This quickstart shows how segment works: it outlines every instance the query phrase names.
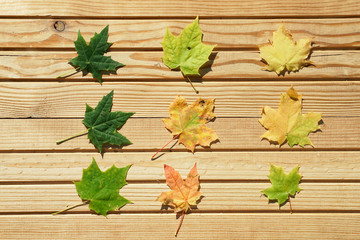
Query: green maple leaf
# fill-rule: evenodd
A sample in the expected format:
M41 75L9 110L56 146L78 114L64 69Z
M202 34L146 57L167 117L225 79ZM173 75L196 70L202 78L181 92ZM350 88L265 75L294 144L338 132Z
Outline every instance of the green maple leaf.
M176 69L180 68L181 72L185 75L200 75L199 68L209 60L209 56L216 45L207 45L202 43L202 36L203 34L199 26L198 16L193 23L184 28L180 35L177 37L170 32L167 27L162 44L163 48L164 56L162 59L165 65L172 69Z
M108 95L104 96L102 100L98 104L96 108L94 109L87 104L86 107L85 117L83 121L84 125L88 128L88 137L95 146L101 152L104 143L108 143L119 146L122 145L128 145L132 143L124 136L117 131L117 129L123 126L126 122L134 113L132 112L109 112L111 111L113 96L113 89Z
M302 190L298 186L302 176L299 173L299 166L295 167L289 174L285 174L284 170L280 167L277 167L271 164L270 169L270 173L268 176L272 184L272 187L266 189L260 192L265 193L269 200L277 200L279 205L279 206L288 200L290 196L294 196L298 192Z
M83 203L72 206L64 210L54 213L55 214L66 211L75 207L80 206L85 204L89 204L89 209L93 210L97 213L102 215L106 217L108 212L120 208L126 204L132 202L127 199L119 195L119 191L123 186L127 184L126 179L127 173L131 165L122 168L118 168L113 165L112 167L103 172L99 168L94 158L88 169L83 169L83 173L81 181L74 182L78 194L83 201Z
M76 135L63 139L57 142L58 145L63 142L73 138L87 133L88 137L101 154L103 145L103 144L107 143L119 146L132 144L125 136L116 131L125 124L128 119L135 113L131 112L123 112L119 111L115 112L111 112L112 103L113 99L113 89L110 93L103 97L103 98L98 104L95 109L86 104L86 109L84 118L83 123L88 129Z
M72 65L77 66L77 71L83 71L84 69L93 74L91 75L101 83L102 83L102 71L116 71L116 68L124 66L124 64L118 62L113 60L110 56L103 56L106 51L113 44L107 42L109 37L108 32L108 25L99 34L95 33L94 37L92 37L88 46L86 42L82 36L79 29L77 40L74 43L78 56L74 58L69 61Z

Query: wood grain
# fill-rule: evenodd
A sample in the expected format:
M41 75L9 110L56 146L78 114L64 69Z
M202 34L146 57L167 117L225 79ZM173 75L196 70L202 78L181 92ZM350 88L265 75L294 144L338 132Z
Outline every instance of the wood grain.
M3 1L1 16L7 17L12 16L25 16L30 17L34 16L51 17L61 16L66 17L76 17L105 18L114 17L118 18L131 17L143 18L146 17L169 17L208 16L213 18L218 17L272 17L279 16L283 17L292 16L303 16L328 17L339 16L343 17L348 16L358 16L360 9L359 1L351 0L338 1L334 0L324 0L314 1L306 0L299 2L280 0L239 1L235 0L212 2L202 0L196 2L188 0L168 2L164 0L142 0L122 1L120 5L115 1L100 2L95 0L84 0L80 2L76 2L69 0L64 0L60 2L55 0L49 0L44 3L40 3L33 0L22 0L21 2L14 0Z
M107 20L65 19L33 19L0 19L0 47L5 48L32 48L49 49L74 48L74 42L77 38L77 33L79 29L87 42L96 32L100 32L106 25L110 25L109 34L109 42L113 43L111 49L160 49L166 27L175 34L180 34L181 30L193 21L192 20L152 19L111 19ZM203 41L208 44L217 44L215 50L226 48L230 50L241 48L257 49L257 45L267 42L277 28L282 22L291 32L295 40L302 38L313 38L314 46L322 48L344 48L360 46L360 34L357 30L360 23L359 18L340 18L338 19L268 19L264 22L264 19L200 19L200 26L204 34ZM55 30L54 24L58 21L63 22L66 28L62 31Z
M288 240L290 235L292 239L306 239L329 240L337 239L352 240L357 240L359 235L360 214L343 214L339 213L325 214L312 213L298 214L279 213L263 214L250 213L240 214L225 213L221 214L198 214L194 213L186 216L180 232L176 239L248 239L279 239ZM103 239L125 239L148 240L150 236L156 236L156 239L169 239L174 238L174 232L179 222L173 213L169 214L129 214L111 215L107 217L85 214L75 214L59 216L43 215L0 215L0 229L3 234L3 239L37 239L41 238L48 239Z
M133 117L169 117L169 104L180 94L187 99L189 105L200 97L207 98L215 98L215 113L217 117L260 117L261 110L265 105L277 109L279 105L281 93L285 93L292 84L298 92L303 95L303 113L314 112L319 112L325 116L360 116L360 82L354 81L343 82L339 81L303 81L294 83L289 81L263 81L259 82L243 81L238 82L228 81L205 82L201 84L196 84L201 93L196 96L190 85L184 81L176 82L111 82L105 83L100 87L98 83L70 82L57 83L53 82L0 82L0 118L83 118L85 110L85 103L95 107L104 95L108 94L111 90L115 90L113 102L113 111L137 112Z
M360 189L360 150L359 146L360 126L360 35L359 31L360 3L354 0L287 1L283 0L176 1L154 0L108 1L85 0L81 1L61 1L7 0L1 2L0 27L0 239L171 239L179 222L172 210L160 210L161 204L154 199L163 191L168 191L164 178L163 167L165 163L175 167L184 177L196 161L201 177L201 190L205 196L195 211L185 217L178 239L314 239L319 240L360 239L360 201L357 196ZM303 112L322 112L324 120L321 131L309 135L315 147L277 147L259 138L266 131L258 122L262 106L278 107L280 95L292 85L303 95ZM164 128L161 118L168 117L169 104L180 94L192 102L199 97L216 99L216 121L207 124L216 131L220 139L209 148L198 147L193 155L181 145L176 145L154 161L149 160L153 153L171 139L171 134ZM71 181L81 179L82 170L90 164L92 156L96 158L101 169L132 164L127 178L130 183L119 192L134 202L116 212L111 212L107 218L93 214L84 206L56 216L49 213L81 202ZM207 65L201 69L201 78L191 78L201 93L197 96L179 71L171 71L163 64L161 43L166 27L176 34L196 17L199 16L205 44L218 44ZM113 111L137 112L120 131L135 144L121 148L108 148L102 157L84 135L57 146L56 141L85 129L81 121L87 103L95 107L102 96L115 89ZM266 42L283 21L296 40L312 36L315 47L310 60L316 63L297 72L278 77L275 73L263 71L257 45ZM81 72L61 80L55 77L73 69L67 62L76 55L73 43L79 28L87 41L106 25L110 25L110 42L114 42L108 55L127 66L105 75L102 87L88 74L83 77ZM279 208L277 203L270 203L259 191L271 185L267 177L270 163L283 166L287 172L298 164L303 178L301 186L304 190L291 199L295 214L289 214L289 203ZM64 21L64 32L54 29L55 21Z
M0 151L53 151L91 151L96 152L94 146L90 143L85 135L66 142L56 146L56 141L82 131L85 129L80 119L2 119L0 122ZM267 140L261 141L260 137L265 131L256 118L218 118L215 122L211 122L206 125L214 129L219 137L220 141L211 145L211 149L207 148L197 147L197 151L226 150L289 150L289 146L285 145L279 149L277 145L270 145ZM322 132L311 133L309 137L316 148L308 146L304 149L313 150L319 149L324 150L336 149L339 150L359 150L358 140L360 133L359 118L355 117L345 118L340 117L336 118L323 118ZM172 135L164 128L163 123L160 119L142 118L131 118L120 131L124 135L134 143L123 148L114 147L113 151L157 151L162 146L170 140ZM173 149L182 151L186 151L183 145L176 144ZM293 150L303 150L304 148L294 146Z
M201 79L193 77L193 81L206 80L260 80L269 79L284 80L288 79L297 80L314 79L321 80L325 79L334 80L343 80L360 79L360 50L354 50L338 51L330 50L314 51L311 58L315 65L302 69L297 73L285 74L285 77L280 77L274 72L269 72L261 69L266 65L260 61L261 59L258 51L222 51L216 52L210 55L210 61L200 69ZM42 52L32 51L0 51L0 79L7 80L12 79L25 80L29 79L38 81L43 80L62 80L55 78L59 75L75 69L67 63L69 60L76 56L76 51L69 52L65 51L59 52L46 51ZM185 81L180 71L172 71L163 64L161 60L163 53L158 51L147 51L143 52L114 52L108 53L115 60L127 65L118 69L117 74L104 75L104 83L107 79L118 80L133 80L137 79L156 80L178 80ZM83 79L81 71L65 79L68 81L75 80L90 81L95 81L89 73Z
M0 214L5 213L23 213L54 212L59 211L69 206L81 204L81 200L78 195L74 184L53 184L51 185L9 185L1 186L0 193L0 200L2 203L0 207ZM198 210L194 211L214 212L269 211L279 211L279 206L277 202L270 203L266 197L261 195L261 191L271 186L270 182L266 183L201 183L201 191L204 197L198 205ZM355 196L360 190L360 183L301 183L300 186L304 190L297 194L291 201L294 212L299 211L360 211L360 199ZM122 207L120 211L139 213L144 212L161 212L161 203L154 200L163 192L171 191L165 183L131 184L124 187L120 190L120 194L134 203ZM88 205L75 208L68 212L90 212ZM280 210L289 213L289 205L288 203L280 208ZM170 208L168 212L174 212Z
M102 157L95 153L0 153L0 182L5 184L11 182L20 184L24 182L69 182L81 180L82 169L90 165L93 156L97 161L99 166L103 171L114 164L118 167L122 167L132 163L127 179L131 182L144 181L165 181L164 175L163 164L169 164L185 176L196 161L202 181L268 181L269 165L271 163L277 166L282 166L287 173L299 164L301 173L307 181L337 182L360 181L360 156L359 151L318 151L314 152L292 151L279 152L273 151L263 151L255 152L247 151L241 152L233 151L231 152L197 152L193 154L186 152L168 152L154 161L149 161L152 153L144 152L125 153L117 152L108 152Z

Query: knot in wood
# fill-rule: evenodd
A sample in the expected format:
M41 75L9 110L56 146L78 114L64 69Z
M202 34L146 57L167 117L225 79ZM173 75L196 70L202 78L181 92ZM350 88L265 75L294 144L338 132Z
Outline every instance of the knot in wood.
M56 21L54 24L54 29L60 32L64 31L65 29L65 23L62 21Z

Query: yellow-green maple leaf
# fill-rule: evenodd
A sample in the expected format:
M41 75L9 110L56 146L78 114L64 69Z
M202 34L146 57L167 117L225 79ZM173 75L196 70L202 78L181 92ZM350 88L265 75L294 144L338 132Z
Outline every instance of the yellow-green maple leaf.
M277 200L279 205L280 206L288 200L290 204L290 210L292 213L292 209L290 200L290 196L294 197L294 195L302 190L299 186L299 183L302 177L299 173L299 166L297 166L288 174L285 173L281 166L277 167L271 164L270 169L270 173L268 177L273 185L267 189L260 191L265 194L269 200Z
M208 58L212 51L215 45L207 45L202 43L202 36L203 34L199 26L199 21L198 16L193 23L184 28L180 35L177 37L170 32L167 27L162 44L164 53L164 57L162 59L165 65L171 69L175 69L180 68L180 69L184 75L199 75L199 68L209 60Z
M282 145L286 140L291 147L296 144L302 146L309 145L313 145L308 136L309 133L320 129L318 124L321 119L321 114L312 112L307 114L301 114L302 102L302 96L297 93L293 87L291 87L286 94L282 94L279 109L275 110L267 106L262 109L262 117L259 121L268 131L264 133L261 137L267 139L272 142Z
M284 71L296 71L312 63L308 59L310 53L311 47L311 39L307 38L305 39L301 39L297 42L293 40L292 36L289 31L285 29L284 25L282 24L277 31L273 33L273 42L269 38L269 43L259 45L260 55L262 59L266 61L267 65L263 68L269 71L275 71L279 75Z
M169 113L170 111L170 118L163 119L166 128L171 131L173 136L178 138L179 143L181 143L188 149L194 152L196 145L200 145L205 147L210 145L213 142L218 139L218 137L213 129L210 128L204 125L215 117L215 115L213 112L215 99L204 99L200 98L191 105L189 107L185 98L178 96L170 106Z

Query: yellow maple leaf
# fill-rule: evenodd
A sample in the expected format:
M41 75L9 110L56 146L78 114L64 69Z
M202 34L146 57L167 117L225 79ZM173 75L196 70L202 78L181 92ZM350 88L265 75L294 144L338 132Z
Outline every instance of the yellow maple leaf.
M170 118L163 119L166 128L171 131L174 138L178 137L178 141L184 145L188 149L194 152L196 145L200 145L204 147L210 146L211 143L218 139L218 137L213 129L210 128L204 125L215 117L215 114L213 112L215 99L204 99L200 98L191 105L189 107L185 98L178 96L170 106L169 113L170 111Z
M302 146L309 145L313 145L308 136L310 132L314 132L320 128L318 124L321 119L321 114L312 112L307 114L301 114L302 102L302 95L299 95L292 86L286 93L281 95L281 99L279 109L275 110L267 106L262 109L262 117L259 121L268 131L264 133L261 137L267 139L271 142L277 143L281 146L286 140L291 147L296 144Z
M269 71L275 71L279 75L285 71L291 72L292 71L296 71L312 63L308 59L310 53L311 47L311 38L301 39L297 42L293 40L292 36L289 31L285 29L284 25L282 24L277 31L273 33L273 42L269 38L269 43L259 45L260 55L263 60L265 60L268 65L263 68Z

